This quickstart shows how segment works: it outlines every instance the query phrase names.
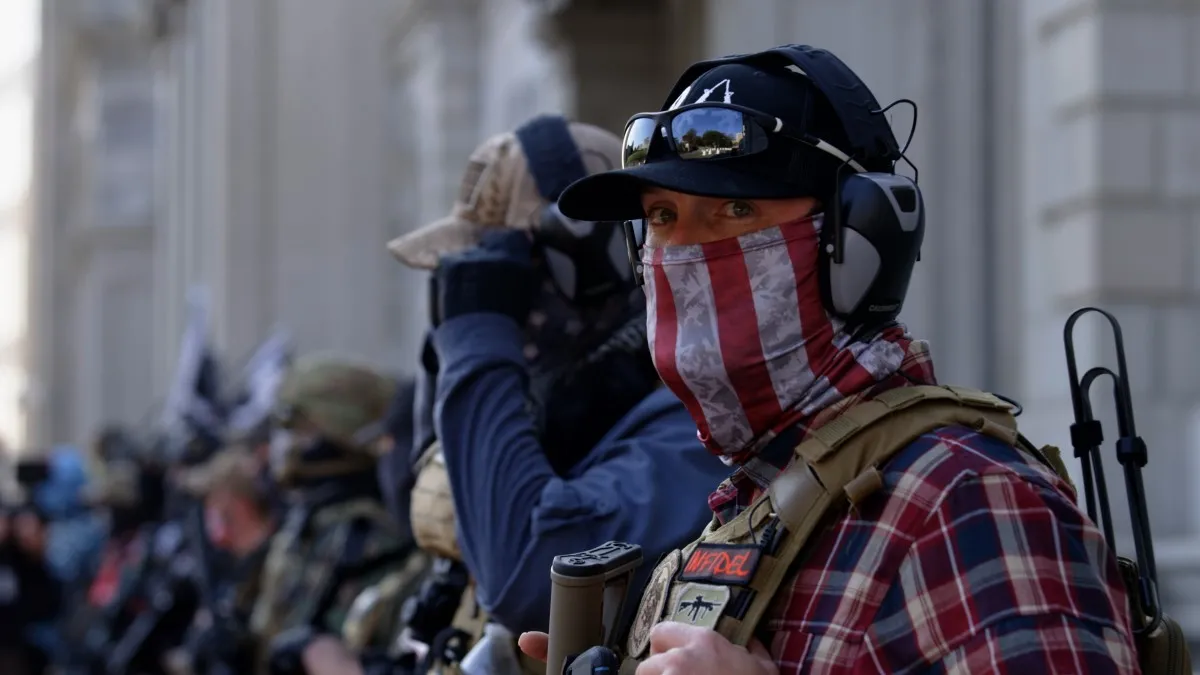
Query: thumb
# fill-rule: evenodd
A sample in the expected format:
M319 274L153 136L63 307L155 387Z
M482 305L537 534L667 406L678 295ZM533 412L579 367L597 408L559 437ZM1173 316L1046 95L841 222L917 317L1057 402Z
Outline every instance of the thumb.
M522 652L531 658L543 662L547 661L548 651L548 634L540 632L527 632L521 634L518 639L518 645Z
M768 672L774 672L776 667L774 659L763 643L754 637L747 646L747 650L751 655L768 667Z

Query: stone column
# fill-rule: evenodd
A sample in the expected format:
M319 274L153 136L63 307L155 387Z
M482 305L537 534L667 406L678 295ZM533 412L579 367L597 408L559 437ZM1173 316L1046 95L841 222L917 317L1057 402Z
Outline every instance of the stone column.
M41 121L40 139L56 134L47 146L53 153L39 171L42 206L53 204L38 214L39 239L34 247L38 282L47 284L38 301L49 301L37 323L40 339L50 352L36 358L48 408L40 426L38 440L86 440L101 423L141 419L150 404L152 330L151 299L153 103L144 16L139 5L119 2L89 3L56 2L45 10L51 67L45 72L42 91L49 114Z
M169 48L173 60L163 79L164 97L172 102L170 145L165 151L174 173L164 188L162 204L170 218L158 256L159 276L168 295L160 298L159 380L165 382L174 363L187 285L200 282L211 290L213 303L212 335L226 362L237 362L279 322L291 331L301 351L335 350L389 366L396 341L407 344L404 353L415 354L415 339L390 322L384 299L417 291L393 286L389 272L395 267L383 248L391 232L386 213L391 199L381 138L386 127L387 44L391 9L384 2L330 3L319 0L262 1L214 0L189 4L187 16Z
M32 179L34 102L38 17L37 3L26 1L10 3L7 15L10 33L0 70L0 136L10 139L10 151L0 159L6 171L0 185L0 309L0 443L11 449L23 449L27 427L24 401L28 399L26 352L29 310L28 272Z

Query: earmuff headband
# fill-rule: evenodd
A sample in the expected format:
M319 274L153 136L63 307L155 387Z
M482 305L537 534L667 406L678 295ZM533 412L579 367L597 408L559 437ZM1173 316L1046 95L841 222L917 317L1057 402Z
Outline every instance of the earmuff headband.
M543 115L530 120L514 132L521 145L539 193L547 202L555 203L568 186L587 175L580 152L569 130L568 123L563 117L556 115Z

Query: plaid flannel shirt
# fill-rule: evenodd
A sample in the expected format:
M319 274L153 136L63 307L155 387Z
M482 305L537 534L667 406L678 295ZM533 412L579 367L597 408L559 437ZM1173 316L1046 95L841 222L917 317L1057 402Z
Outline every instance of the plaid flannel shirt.
M938 674L1015 673L1021 675L1139 673L1124 590L1114 556L1093 523L1075 506L1072 488L1048 469L1005 443L963 427L946 427L923 435L884 466L884 489L833 523L812 545L806 559L784 584L758 631L782 673L829 674ZM764 451L782 464L805 432L885 388L934 381L927 353L916 350L896 377L822 412ZM748 506L763 490L748 471L739 471L709 498L718 520L726 521Z

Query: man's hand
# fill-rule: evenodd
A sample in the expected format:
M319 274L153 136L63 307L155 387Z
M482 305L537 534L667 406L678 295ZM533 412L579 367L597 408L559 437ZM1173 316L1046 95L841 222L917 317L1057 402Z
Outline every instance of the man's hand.
M443 258L434 272L433 281L434 325L461 315L486 312L504 314L523 324L532 306L538 280L532 261L532 247L529 234L519 230L507 229L486 234L478 246Z
M355 655L349 651L339 639L331 635L323 635L313 640L304 650L302 661L306 673L310 675L363 675L363 669Z
M653 627L650 634L650 657L638 666L636 675L703 675L707 674L778 675L779 671L764 646L756 640L751 642L749 649L736 646L718 633L708 629L675 622L662 622Z
M702 675L706 673L732 673L752 675L778 675L778 668L761 642L753 639L748 649L736 646L714 631L675 622L663 622L653 627L650 637L651 657L638 666L637 675ZM539 632L526 632L519 637L518 646L527 656L542 662L546 662L548 646L548 634Z
M305 651L320 635L313 627L305 625L285 630L271 640L268 650L268 672L272 675L303 675L306 671L303 660Z

